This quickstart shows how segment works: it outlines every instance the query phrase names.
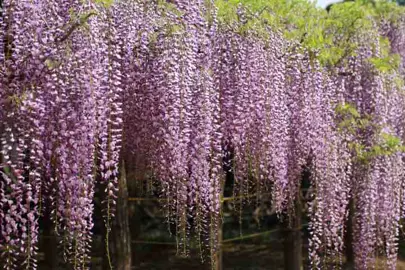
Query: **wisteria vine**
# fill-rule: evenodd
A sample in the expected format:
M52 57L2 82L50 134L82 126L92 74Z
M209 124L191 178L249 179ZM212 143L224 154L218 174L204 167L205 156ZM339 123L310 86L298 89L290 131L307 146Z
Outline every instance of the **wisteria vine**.
M95 183L104 187L103 198L107 243L116 201L119 162L124 160L137 180L147 179L160 187L168 222L174 223L179 253L187 256L191 236L195 235L203 250L208 251L213 263L220 248L221 204L225 173L231 172L235 179L235 194L244 196L252 192L272 191L272 204L278 213L294 214L294 203L299 197L303 168L310 171L312 197L309 203L310 231L309 254L313 268L322 269L332 259L336 265L342 265L348 220L353 219L353 244L357 269L369 269L378 255L386 256L386 269L395 269L400 223L404 215L404 118L405 18L394 4L382 1L373 6L358 2L346 3L327 14L305 1L288 1L282 5L277 1L155 1L3 0L0 12L0 264L6 269L17 269L20 264L26 269L37 269L39 218L48 210L67 263L74 269L88 269L92 236ZM304 20L296 14L305 11Z

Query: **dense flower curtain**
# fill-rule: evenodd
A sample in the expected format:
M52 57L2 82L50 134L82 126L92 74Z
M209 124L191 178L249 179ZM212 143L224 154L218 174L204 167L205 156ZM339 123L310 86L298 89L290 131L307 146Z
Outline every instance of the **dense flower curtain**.
M39 222L45 210L49 212L67 264L74 269L88 269L92 234L95 184L101 184L105 226L109 233L114 212L120 161L125 160L137 178L159 184L168 223L175 223L179 254L188 255L190 238L195 237L213 261L220 247L218 236L221 222L221 203L225 174L230 171L235 177L235 193L242 196L272 190L272 204L279 214L294 215L294 202L299 196L303 168L309 170L312 194L309 204L310 228L310 259L313 268L324 269L327 258L335 258L337 266L342 263L347 220L353 219L353 235L357 269L369 269L376 255L387 256L386 269L394 269L398 250L399 223L404 214L404 176L403 151L405 109L404 90L405 24L403 16L384 16L386 10L396 11L392 4L381 3L383 8L363 6L359 3L345 3L347 10L332 8L329 15L304 1L294 6L277 2L225 1L79 1L5 0L2 4L0 24L0 264L6 269L37 269ZM306 21L294 15L297 7L309 16ZM323 20L321 25L310 20L314 14ZM354 215L348 215L352 204Z

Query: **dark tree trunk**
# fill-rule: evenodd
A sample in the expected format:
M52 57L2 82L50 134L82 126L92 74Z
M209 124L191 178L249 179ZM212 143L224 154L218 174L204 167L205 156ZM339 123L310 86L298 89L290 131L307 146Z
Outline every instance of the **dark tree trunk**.
M352 197L349 202L349 213L346 225L345 242L345 252L346 258L345 269L349 270L354 269L354 260L353 239L353 225L354 205L354 201Z
M302 205L301 200L299 195L295 202L295 216L291 217L290 224L286 224L284 232L284 269L289 270L298 270L302 269L302 242L301 227Z
M44 227L44 238L43 245L44 257L44 261L45 269L51 270L54 269L59 269L58 266L58 260L59 256L58 252L57 239L54 231L52 222L48 214L43 220Z
M114 263L114 269L119 270L130 270L132 262L131 255L131 239L129 223L128 196L126 173L125 169L125 165L124 161L122 161L118 186L119 188L115 216L113 220L111 243L111 257Z
M129 219L130 223L131 241L138 240L141 232L141 229L142 215L140 214L138 202L131 202L129 206ZM133 246L131 244L131 247L133 247L132 254L132 265L136 267L136 265L140 264L142 258L138 255L137 250L137 246Z
M222 245L223 235L222 217L218 218L219 225L218 238L218 245L219 245L217 253L214 255L216 256L215 261L215 270L222 270L223 268L223 257L222 259L223 254L222 249L223 251ZM221 206L222 208L222 205Z

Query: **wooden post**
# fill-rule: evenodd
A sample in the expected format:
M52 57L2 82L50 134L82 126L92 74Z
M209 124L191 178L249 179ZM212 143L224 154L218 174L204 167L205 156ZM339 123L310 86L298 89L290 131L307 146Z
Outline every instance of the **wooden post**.
M354 269L354 260L353 239L353 228L354 206L354 201L352 197L349 201L348 210L349 212L347 221L346 225L345 240L344 238L345 244L345 252L346 258L345 269L350 270Z
M231 171L227 171L226 174L226 178L220 181L220 193L219 197L220 211L219 215L215 217L218 229L218 249L214 255L215 257L214 259L215 265L212 265L212 269L217 270L222 270L223 268L223 215L223 207L224 201L223 201L225 189L226 180L233 179L233 174Z
M135 240L139 239L140 233L141 233L141 229L142 215L140 214L139 207L138 203L134 202L131 202L129 206L129 214L131 239ZM140 254L136 253L137 247L138 246L131 245L131 248L133 248L132 253L132 264L136 269L136 264L137 266L140 262L141 264L141 259Z
M302 240L301 227L302 205L300 196L297 196L295 203L295 216L290 218L293 220L290 220L291 227L287 225L284 231L284 269L289 270L302 270Z
M49 216L49 214L46 214L44 220L43 218L44 226L43 224L45 238L44 239L43 243L44 257L44 268L48 270L56 269L60 269L60 267L58 267L59 262L58 261L59 255L58 257L58 252L57 237L53 228L53 225L51 220Z
M222 229L223 231L222 221L222 217L220 217L218 223L219 223L218 240L218 250L216 254L215 263L216 261L215 270L222 270L223 268L223 257L222 259L223 253L222 241L223 239L223 234ZM221 204L221 209L222 207L222 202Z
M118 189L119 187L115 216L113 220L111 246L112 252L111 256L116 270L130 270L132 262L131 243L131 238L129 226L129 222L128 199L128 195L125 165L124 160L121 163L120 175L118 185Z

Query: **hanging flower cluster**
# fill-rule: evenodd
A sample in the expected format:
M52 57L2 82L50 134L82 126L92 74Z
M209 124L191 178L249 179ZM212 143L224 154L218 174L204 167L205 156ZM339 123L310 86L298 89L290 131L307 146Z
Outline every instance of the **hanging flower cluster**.
M356 269L368 269L373 265L376 254L386 256L387 260L386 265L387 269L395 269L399 225L402 209L404 172L403 167L403 150L402 146L404 101L403 86L399 83L400 69L391 69L396 56L390 58L384 48L384 41L378 33L379 25L373 21L373 30L361 31L350 41L360 44L355 57L348 57L347 65L335 66L328 78L334 89L328 99L335 109L329 112L329 121L333 123L325 127L332 130L321 150L331 149L330 153L324 153L319 156L315 153L316 164L313 179L316 190L315 198L311 205L312 215L311 228L313 233L310 243L310 256L314 267L325 267L320 257L331 256L335 258L338 265L342 263L341 253L344 247L344 235L347 228L347 218L352 219ZM394 47L387 50L396 52ZM323 144L317 142L317 147Z
M344 102L344 83L341 78L335 79L315 60L314 56L304 50L298 42L291 43L270 27L266 28L265 40L254 29L245 31L249 14L243 6L238 6L238 21L219 29L214 44L217 57L214 73L216 85L221 97L221 119L225 156L233 155L232 170L235 176L236 188L243 196L247 194L251 185L259 188L264 185L270 187L273 192L273 204L279 213L286 211L293 215L295 201L299 193L303 169L307 167L311 170L312 180L316 195L311 207L312 223L311 228L315 233L311 240L311 247L315 252L312 257L315 266L318 258L317 251L326 246L339 253L343 248L343 238L349 192L349 177L346 167L350 162L350 157L342 137L338 132L335 108L339 103Z
M337 132L337 126L335 122L335 112L334 107L341 102L342 83L335 80L316 62L311 63L311 56L306 53L292 55L292 61L288 70L289 82L289 102L290 118L289 123L290 131L288 155L288 181L289 187L288 194L289 212L293 211L293 204L300 194L300 190L303 168L307 168L311 174L311 183L314 189L314 197L310 204L310 214L311 218L310 229L313 233L310 242L310 251L319 251L321 247L326 246L339 253L343 247L343 226L346 216L346 210L348 195L348 175L345 169L349 164L349 156L345 148L345 143ZM310 253L311 261L316 267L318 257L315 253Z
M287 187L287 154L288 120L287 95L285 91L285 82L286 64L282 54L284 43L278 34L270 32L269 40L263 41L253 35L242 35L229 28L218 32L214 44L215 52L214 79L220 95L222 143L225 156L233 155L232 170L237 184L236 188L240 194L248 195L250 186L256 186L258 192L268 179L275 179L275 191L276 195L275 202L280 203L277 209L281 210Z
M174 222L180 254L187 255L191 232L208 248L213 259L219 249L220 209L225 170L231 170L235 179L235 192L242 196L267 189L272 190L272 203L277 211L294 215L294 201L299 197L303 168L310 170L313 195L309 205L311 223L310 256L313 268L325 268L326 258L333 257L341 264L348 218L353 219L354 245L357 269L369 269L375 254L387 255L387 269L395 269L399 222L403 215L404 191L403 150L405 109L403 92L405 23L400 18L396 23L367 17L368 27L351 27L347 41L342 29L327 25L321 34L349 48L336 48L330 43L322 47L312 43L319 38L319 33L300 32L302 20L292 22L290 13L284 13L277 0L254 12L255 6L216 1L219 11L212 1L197 0L153 1L80 1L4 0L0 21L0 263L6 269L15 269L20 262L27 269L35 269L38 237L38 221L43 211L49 211L68 263L75 269L87 269L91 240L94 188L97 179L104 187L105 222L108 233L114 208L119 162L122 157L137 177L159 183L169 224ZM290 38L283 32L298 31L298 37ZM275 3L279 15L269 8ZM226 8L230 20L222 18ZM331 12L331 19L341 15Z
M260 184L270 184L273 188L273 203L278 211L287 211L292 215L294 202L298 197L303 168L309 168L314 192L310 207L311 224L310 255L313 268L325 268L328 258L335 258L337 264L341 264L348 218L354 219L354 244L356 255L356 267L368 269L376 252L387 257L387 268L394 269L396 260L399 222L402 209L403 187L402 150L403 85L401 81L401 69L396 68L398 56L390 53L401 53L402 35L401 24L389 25L387 34L392 41L392 48L387 50L380 42L385 43L379 30L383 31L385 22L371 21L371 27L349 35L349 42L360 45L355 53L342 54L340 59L333 65L322 66L319 60L317 49L310 51L302 44L306 34L301 39L291 43L281 37L281 43L273 41L274 32L267 28L263 39L263 29L253 27L257 15L240 5L234 9L237 19L226 25L225 30L220 29L215 40L220 46L217 52L219 59L216 72L218 90L221 94L221 106L225 155L232 151L233 172L240 192L245 194L253 179ZM269 66L264 63L257 65L256 54L260 54L259 59L266 59L266 51L269 47L283 56L268 59ZM270 81L269 85L260 77L263 68L268 72L274 68L278 77L266 76ZM351 200L355 201L354 216L348 217ZM268 138L262 130L273 130ZM270 127L273 123L279 124L275 130ZM259 107L267 102L272 105L268 107ZM259 29L261 36L255 40ZM276 92L279 85L282 91ZM267 120L260 113L267 115Z
M364 164L357 164L353 168L353 180L352 185L353 197L356 202L355 230L354 235L355 239L356 265L360 268L367 269L372 262L376 254L387 255L387 268L395 269L396 261L399 221L402 215L403 187L404 174L403 167L403 154L401 149L403 134L404 100L403 87L396 82L399 75L397 71L385 72L371 64L369 58L378 57L381 50L377 50L377 54L368 47L363 47L353 65L353 73L356 78L349 87L347 93L349 99L356 100L360 113L367 116L370 120L369 124L356 134L355 140L361 147L358 151ZM378 46L383 47L378 35L367 37L372 42Z
M1 230L0 245L1 253L0 264L6 269L13 269L22 262L26 269L36 268L36 256L38 237L38 220L43 211L49 211L64 251L65 259L76 269L86 268L92 233L93 198L97 167L101 173L101 178L107 188L108 216L114 197L121 132L121 110L120 106L121 88L119 45L115 39L114 18L100 6L80 1L3 1L1 32L2 48L0 60L1 70L0 104L1 156L2 175L1 179L0 218Z
M166 209L169 222L175 222L179 251L185 255L188 251L187 245L191 228L194 227L199 239L206 240L206 233L211 230L218 231L220 205L221 175L221 132L219 124L219 93L215 90L210 72L212 55L210 46L212 29L216 24L209 25L204 15L208 12L202 1L191 4L187 1L176 1L171 3L148 4L148 11L141 11L142 4L126 3L125 20L129 21L130 29L125 45L128 55L125 59L125 65L128 73L124 86L124 118L125 140L124 155L136 170L137 175L146 176L159 180L164 198L167 198ZM214 253L218 247L217 239L212 238L208 243ZM133 12L140 9L142 18L138 21L133 20Z

